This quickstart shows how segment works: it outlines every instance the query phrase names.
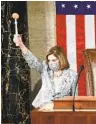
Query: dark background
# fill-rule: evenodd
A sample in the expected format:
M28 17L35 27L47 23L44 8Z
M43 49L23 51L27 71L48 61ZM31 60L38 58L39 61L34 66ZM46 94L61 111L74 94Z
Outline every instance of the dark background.
M22 54L19 48L14 45L16 44L13 43L14 27L14 20L12 17L12 15L14 12L19 14L20 18L18 20L18 31L22 36L22 38L24 42L27 46L28 48L28 33L27 14L27 5L26 1L2 1L1 4L1 56L1 75L1 85L2 103L2 123L12 123L17 124L22 123L29 124L30 122L29 114L30 112L30 71L28 66L24 59L23 60Z

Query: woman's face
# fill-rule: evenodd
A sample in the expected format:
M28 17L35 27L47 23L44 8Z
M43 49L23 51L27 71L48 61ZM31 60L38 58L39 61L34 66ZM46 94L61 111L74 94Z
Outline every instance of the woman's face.
M49 68L53 71L57 71L59 68L59 61L57 57L56 57L52 54L48 56L48 62Z

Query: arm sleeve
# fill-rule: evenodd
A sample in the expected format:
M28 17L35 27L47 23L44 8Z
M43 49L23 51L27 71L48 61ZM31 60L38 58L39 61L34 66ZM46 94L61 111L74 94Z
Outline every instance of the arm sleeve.
M22 54L24 58L27 62L30 68L34 68L38 70L40 72L42 72L43 68L43 66L42 62L39 61L41 60L37 60L39 59L35 56L28 50L26 54Z
M73 81L71 91L73 97L74 94L74 92L76 97L78 94L78 89L76 85L77 85L78 76L76 75L75 74ZM76 91L75 92L75 90L76 90Z

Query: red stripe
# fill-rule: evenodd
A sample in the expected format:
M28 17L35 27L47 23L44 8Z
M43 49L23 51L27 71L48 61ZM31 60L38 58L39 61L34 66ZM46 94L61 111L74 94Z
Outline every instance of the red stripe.
M95 49L96 47L96 14L94 18L94 24L95 22L94 26L95 24Z
M84 65L83 53L82 52L85 48L85 34L84 30L85 32L84 28L84 24L85 24L84 20L84 16L82 15L77 15L76 18L76 47L77 53L76 51L77 57L77 71L79 69L80 65ZM78 90L78 95L82 95L80 96L84 95L82 96L86 95L86 81L85 72L84 69L80 76L79 83L78 81L78 86L79 92Z
M57 44L58 46L62 46L62 47L66 53L67 50L66 49L66 16L64 15L56 15L56 30L57 40Z

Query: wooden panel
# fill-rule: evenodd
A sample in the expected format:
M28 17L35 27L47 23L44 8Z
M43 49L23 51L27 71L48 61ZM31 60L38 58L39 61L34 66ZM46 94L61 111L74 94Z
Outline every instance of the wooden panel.
M74 104L76 109L96 109L96 96L76 96L75 99ZM62 99L60 99L54 100L54 109L72 109L73 101L73 96L69 96L67 97L66 97Z
M31 115L31 123L34 124L96 124L96 97L90 96L92 97L81 96L83 97L78 96L77 98L76 96L75 103L75 110L77 111L73 112L72 109L73 101L73 97L67 97L63 99L59 99L54 101L55 106L53 110L51 111L45 111L47 112L35 110L32 111L30 117Z
M47 124L54 124L55 118L55 116L47 115L49 116L44 116L40 117L42 118L42 123Z
M35 110L31 112L31 124L96 124L96 112L76 112L68 111L70 112L65 111L61 111L45 112L41 112L37 110Z
M71 122L69 122L71 115L68 120L68 115L61 115L59 119L59 123L62 124L69 124Z
M94 115L89 117L89 124L96 124L96 114Z
M79 116L77 115L73 117L73 124L87 124L87 116L86 115L82 116Z

